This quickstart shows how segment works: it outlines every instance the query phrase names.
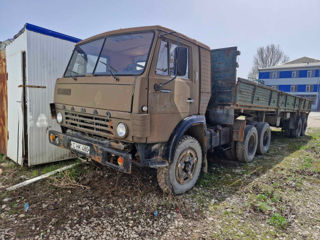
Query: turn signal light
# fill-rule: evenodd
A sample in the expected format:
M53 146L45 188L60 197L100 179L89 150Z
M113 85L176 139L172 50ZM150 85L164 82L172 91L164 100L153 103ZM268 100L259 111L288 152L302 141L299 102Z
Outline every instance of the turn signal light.
M120 156L120 158L119 156L117 160L118 164L118 165L123 166L124 162L124 158Z
M50 134L50 136L49 137L51 142L54 142L56 137L54 134Z

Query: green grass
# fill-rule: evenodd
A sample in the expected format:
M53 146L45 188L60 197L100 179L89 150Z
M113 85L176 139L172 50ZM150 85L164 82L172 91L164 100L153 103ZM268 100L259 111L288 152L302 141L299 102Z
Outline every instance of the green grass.
M281 199L281 195L278 193L274 193L272 197L271 196L271 201L275 203L279 202Z
M281 215L276 213L273 213L271 217L268 222L270 225L284 229L286 229L288 224L287 219Z
M199 184L200 186L205 187L210 187L217 183L218 181L218 180L215 174L209 173L204 173L200 179Z
M39 169L42 175L43 174L44 174L58 169L68 165L70 164L70 161L63 161L61 162L53 163L45 165L44 167L40 167L40 169Z
M266 201L267 200L267 196L266 196L263 194L258 194L256 198L258 201Z
M6 159L3 154L0 154L0 163L2 163L6 161Z
M33 169L35 170L32 170L32 175L33 177L37 177L39 175L39 171L37 169Z
M18 205L16 202L11 202L10 205L10 210L8 212L9 215L17 214L19 212Z
M258 201L254 203L254 205L255 209L260 211L264 213L265 213L271 210L273 208L269 205L267 204L269 203Z
M312 158L308 157L304 159L303 169L304 168L311 168L313 160Z

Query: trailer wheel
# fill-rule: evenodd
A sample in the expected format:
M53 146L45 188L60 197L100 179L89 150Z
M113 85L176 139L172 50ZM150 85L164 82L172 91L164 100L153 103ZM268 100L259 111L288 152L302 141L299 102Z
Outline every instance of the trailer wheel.
M198 141L194 138L190 136L184 136L179 142L177 146L174 154L174 158L172 162L167 168L159 168L157 173L157 177L158 183L160 187L164 192L177 194L181 194L193 188L197 181L199 177L201 169L202 163L202 150L200 145Z
M242 162L252 162L255 156L256 150L257 150L258 140L258 133L256 127L255 127L251 125L247 125L245 129L244 135L244 141L242 142L237 142L236 151L238 160Z
M301 136L305 136L306 134L307 124L307 120L304 116L302 119L302 125Z
M261 122L256 125L256 126L258 134L258 142L257 153L260 154L265 154L269 150L271 139L271 130L269 124L265 122Z
M297 121L296 128L294 129L290 129L290 137L295 138L299 138L301 136L302 130L302 119L300 118L299 117Z

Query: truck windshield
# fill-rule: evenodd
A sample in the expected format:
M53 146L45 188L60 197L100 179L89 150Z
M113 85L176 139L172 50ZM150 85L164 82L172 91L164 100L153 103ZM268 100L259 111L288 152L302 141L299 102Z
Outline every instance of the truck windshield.
M136 33L117 35L106 37L82 44L76 47L70 61L64 76L69 77L84 76L93 74L98 75L138 75L143 74L148 57L153 37L153 32L145 32L143 33Z

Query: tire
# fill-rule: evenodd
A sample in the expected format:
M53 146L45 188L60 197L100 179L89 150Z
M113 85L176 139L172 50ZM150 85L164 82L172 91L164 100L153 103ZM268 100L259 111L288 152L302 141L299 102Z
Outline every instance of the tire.
M236 144L233 140L232 143L230 145L230 149L229 149L225 151L224 152L225 157L229 160L237 160L236 149Z
M302 128L302 119L300 118L297 119L296 128L294 129L290 129L290 137L295 138L299 138L301 136Z
M168 181L168 167L157 168L157 178L158 184L163 192L168 193L172 193L171 188Z
M258 133L256 127L255 127L251 125L247 125L244 132L244 141L242 142L237 142L236 151L238 160L242 162L252 162L255 156L258 144Z
M202 165L202 150L200 145L198 141L194 138L186 135L187 136L182 137L177 146L175 150L174 156L173 160L168 167L164 168L159 168L157 172L157 177L158 183L160 187L164 192L169 193L180 194L184 193L193 188L197 181L199 177Z
M306 134L307 124L307 120L304 116L302 119L302 125L301 136L305 136Z
M256 126L258 134L258 140L257 153L262 155L263 154L267 153L269 149L271 140L271 130L269 124L265 122L261 122L256 125Z

